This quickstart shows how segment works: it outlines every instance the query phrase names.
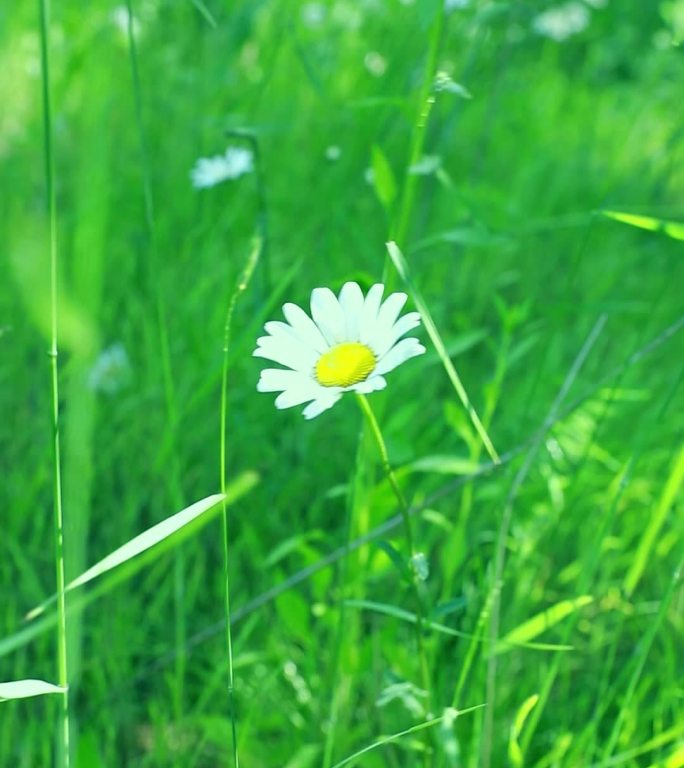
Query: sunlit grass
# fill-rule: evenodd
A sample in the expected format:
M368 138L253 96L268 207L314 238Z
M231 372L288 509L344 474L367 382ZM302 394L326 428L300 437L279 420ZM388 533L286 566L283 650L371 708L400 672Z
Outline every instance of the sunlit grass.
M0 621L0 680L15 700L1 703L0 764L30 767L53 764L65 696L44 682L65 683L55 664L58 636L69 649L74 766L232 766L238 751L242 766L406 766L673 766L681 764L683 708L681 678L682 307L680 67L672 23L660 4L634 3L591 8L589 26L560 43L534 32L531 4L474 1L436 21L428 3L135 2L119 6L53 7L48 35L51 73L41 72L38 7L17 6L0 29L0 60L12 86L0 85L0 220L7 257L0 293L0 499L3 503ZM313 287L388 280L403 290L385 251L397 239L419 293L411 299L435 324L420 335L429 352L395 373L391 392L370 394L393 474L390 480L351 396L310 423L255 393L260 365L250 357L260 330L286 300L305 304ZM231 488L229 540L221 532L219 507L68 594L65 632L53 603L27 623L24 616L55 593L53 416L61 425L67 583L184 509L187 503ZM230 146L255 149L257 170L196 190L189 175L199 158L221 156ZM406 497L415 548L427 558L420 616L410 583L401 580L407 541L394 483ZM239 281L255 235L268 236L268 250L230 316L230 345L225 345L226 303ZM42 166L41 91L50 85L49 173ZM473 95L431 91L436 70ZM414 633L421 626L430 686L421 681ZM57 305L59 357L48 364ZM45 181L55 197L49 217L45 213ZM230 669L234 708L225 693Z

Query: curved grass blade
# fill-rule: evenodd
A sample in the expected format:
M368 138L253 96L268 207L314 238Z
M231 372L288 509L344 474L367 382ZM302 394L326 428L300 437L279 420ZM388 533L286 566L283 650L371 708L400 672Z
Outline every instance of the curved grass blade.
M195 535L220 512L220 506L215 505L212 509L181 528L155 546L133 559L129 560L120 567L110 572L85 594L77 594L72 597L67 608L67 615L73 611L81 610L112 590L115 586L127 580L165 553ZM20 648L24 647L47 631L56 624L57 617L56 613L44 613L45 609L57 599L54 595L32 610L28 617L38 616L43 611L41 618L22 628L16 632L0 639L0 658ZM238 476L226 489L226 504L232 504L252 489L259 480L255 472L245 472Z
M443 715L413 726L405 730L386 736L382 736L374 742L342 760L334 765L333 768L340 768L353 762L363 755L371 751L390 743L394 742L403 737L440 724L447 719L453 722L456 718L474 711L487 705L481 704L461 710L457 710L450 707L446 708Z
M462 404L469 416L492 461L496 464L500 463L500 458L474 408L447 352L446 347L439 333L425 302L414 284L405 258L395 242L388 242L386 246L390 257L400 276L406 284L409 293L419 311L427 332L440 358L450 380Z
M225 494L214 494L194 504L156 524L127 542L108 555L68 584L65 588L65 593L91 581L101 575L123 564L163 541L216 506L225 498ZM44 612L45 608L55 600L57 596L53 596L29 612L26 618L30 620Z
M345 606L374 611L404 621L415 624L417 620L416 614L397 607L393 605L364 600L346 600ZM480 638L471 634L465 633L440 623L424 619L422 623L425 628L447 635L469 639L486 644L491 641L484 638ZM501 643L505 642L511 647L515 646L533 650L554 651L569 651L574 650L574 646L527 642L521 639L506 640L502 638Z
M508 749L508 754L511 765L515 768L523 768L524 764L524 754L518 741L527 717L539 700L539 694L535 693L527 698L519 708L511 728Z

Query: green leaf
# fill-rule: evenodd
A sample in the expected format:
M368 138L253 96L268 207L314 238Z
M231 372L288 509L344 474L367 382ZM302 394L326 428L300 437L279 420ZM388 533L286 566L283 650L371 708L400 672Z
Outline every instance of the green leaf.
M577 610L593 602L594 598L588 594L577 598L561 601L548 609L536 615L513 630L497 642L494 649L494 653L503 653L509 651L513 646L529 642Z
M393 171L385 155L379 146L374 145L372 149L372 166L375 190L378 198L388 213L396 197L397 192L397 188Z
M55 685L39 679L24 679L22 680L0 683L0 701L33 697L42 695L62 693L66 693L67 688Z
M124 564L152 548L159 545L182 531L218 505L224 499L229 503L252 487L256 481L255 473L244 473L226 490L226 494L215 494L199 501L153 526L122 545L65 586L65 592L71 591ZM55 594L27 613L26 619L31 620L43 613L48 606L56 600Z
M684 240L684 223L666 220L616 211L609 211L605 210L601 213L607 217L634 227L651 231L661 232L674 239L679 240Z
M447 455L431 455L420 458L404 467L410 471L450 475L468 475L474 473L479 469L479 465L470 459L463 457Z
M508 749L509 760L514 768L523 768L524 762L524 757L522 749L519 743L519 737L525 722L529 714L539 700L539 694L535 693L526 699L519 708L511 728Z

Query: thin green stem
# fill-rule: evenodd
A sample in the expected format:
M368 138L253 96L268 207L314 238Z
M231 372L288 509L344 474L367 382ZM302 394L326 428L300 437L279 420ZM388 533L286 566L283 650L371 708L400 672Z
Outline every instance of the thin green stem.
M405 178L399 205L399 210L390 232L390 239L396 241L403 249L410 224L419 176L410 172L411 166L418 162L423 155L428 121L434 102L433 89L442 37L444 18L443 4L439 3L431 29L428 50L422 85L418 99L417 113L410 142L410 146Z
M415 550L409 506L399 485L390 463L387 448L378 422L367 398L362 394L357 393L356 398L366 419L379 451L382 467L398 502L403 522L404 532L410 555L410 567L412 587L415 595L417 620L415 624L416 639L422 684L427 696L427 709L428 713L432 712L430 674L423 638L424 622L424 613L423 602L419 587L420 579L416 565L416 557L419 553ZM424 764L429 765L430 747L430 736L426 734L426 750L424 754Z
M226 314L224 330L220 417L220 461L219 474L221 491L225 494L227 486L227 448L228 376L232 318L239 295L246 290L262 251L263 241L260 237L255 239L245 266L229 302ZM230 712L233 762L235 768L239 768L239 762L234 692L233 645L232 641L229 560L229 522L226 498L223 499L222 508L223 558L225 593L226 631L226 646L228 666L228 695Z
M53 440L53 487L55 530L55 557L58 604L57 660L59 685L68 689L68 678L64 548L59 407L58 343L58 301L57 280L58 270L56 202L54 157L52 145L52 113L50 79L49 34L49 0L40 0L40 24L44 137L44 153L49 229L51 328L51 339L49 351L51 379ZM62 726L59 732L59 747L62 765L68 768L70 764L70 723L69 696L68 690L61 696L62 706Z

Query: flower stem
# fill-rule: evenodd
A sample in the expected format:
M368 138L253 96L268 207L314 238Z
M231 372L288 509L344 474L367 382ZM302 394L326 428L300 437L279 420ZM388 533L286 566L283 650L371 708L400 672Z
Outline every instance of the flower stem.
M412 587L415 595L417 621L415 622L416 642L418 653L422 685L427 695L427 715L431 716L431 692L429 668L423 638L424 616L423 600L420 591L420 578L415 565L415 558L418 553L415 549L409 508L390 463L387 448L378 422L367 398L362 394L356 393L357 400L370 428L378 449L383 469L398 502L403 521L405 535L410 554L410 567ZM429 765L430 745L430 738L426 731L426 747L424 755L424 765Z
M419 161L422 156L425 143L428 120L434 103L433 89L444 24L444 11L441 3L440 7L436 10L430 33L429 45L422 84L417 103L417 110L410 142L409 154L406 169L406 174L399 203L398 213L391 228L389 239L397 242L404 249L410 221L419 177L408 170ZM389 262L387 262L385 272L390 275Z
M238 296L246 290L261 254L264 241L256 237L244 268L229 302L226 315L224 331L220 418L220 465L219 472L221 492L225 494L227 485L226 471L227 461L227 425L228 355L230 348L232 319ZM225 593L226 633L228 672L228 695L231 723L232 751L234 768L239 768L236 717L234 697L234 681L231 618L229 563L229 523L226 498L223 499L222 509L223 559Z
M59 404L58 346L57 243L56 197L54 175L54 157L52 149L52 131L49 44L49 0L40 0L40 31L42 74L42 90L44 133L44 152L49 230L50 264L51 341L49 351L51 378L53 441L53 483L55 530L55 557L58 604L58 643L57 656L59 685L68 689L68 676L65 583L63 514L62 497ZM70 718L68 690L62 696L62 726L59 732L60 763L66 768L70 767Z

